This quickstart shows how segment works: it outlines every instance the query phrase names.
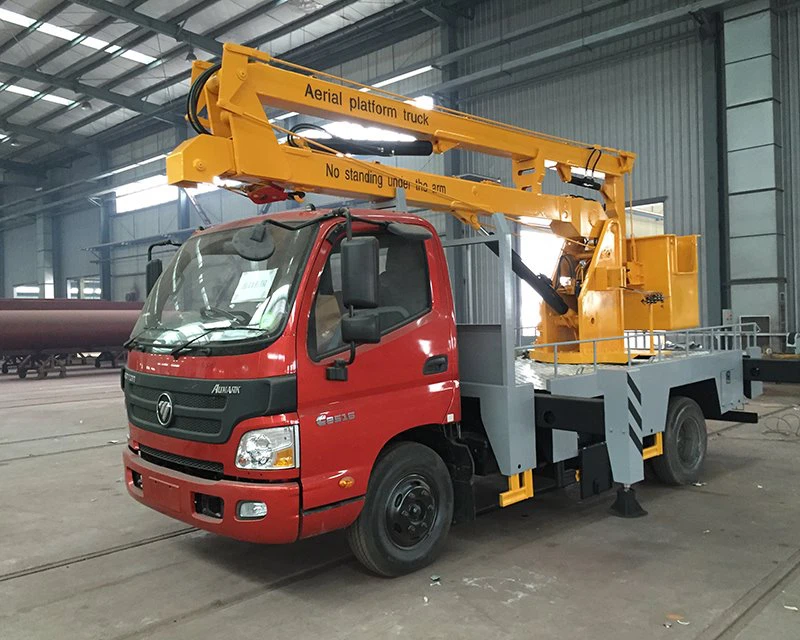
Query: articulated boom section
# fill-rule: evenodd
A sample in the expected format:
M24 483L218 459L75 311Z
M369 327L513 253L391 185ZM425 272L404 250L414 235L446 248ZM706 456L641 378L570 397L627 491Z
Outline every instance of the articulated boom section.
M696 238L664 236L658 242L626 240L624 178L633 169L634 153L571 142L443 108L423 109L404 97L274 59L266 53L226 43L220 65L195 61L192 72L193 84L189 99L189 120L200 135L181 144L167 159L168 182L186 187L224 177L245 183L241 191L259 203L309 192L371 200L393 199L401 188L409 204L454 215L473 228L481 228L481 218L498 212L525 225L533 218L550 220L550 230L567 240L554 285L569 308L561 314L543 304L542 343L618 337L627 329L672 329L697 325ZM514 187L397 168L336 153L324 143L293 134L294 145L280 142L275 132L289 133L267 120L265 105L329 119L343 118L404 133L431 144L434 154L458 148L510 159ZM622 339L560 348L561 361L586 362L595 359L618 363L626 359ZM541 193L546 163L554 167L562 181L597 189L602 201ZM551 360L553 351L546 347L535 350L535 358ZM678 276L683 276L682 287L675 284Z

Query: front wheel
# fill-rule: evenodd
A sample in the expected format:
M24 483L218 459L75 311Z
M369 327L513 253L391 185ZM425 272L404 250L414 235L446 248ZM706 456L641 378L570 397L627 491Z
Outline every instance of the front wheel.
M432 449L414 442L404 442L393 446L379 459L371 475L363 509L358 519L347 531L347 538L354 555L369 570L382 576L393 577L416 571L432 562L441 551L446 540L453 516L454 499L451 479L445 463Z
M669 399L665 431L663 435L663 454L652 459L652 468L659 480L669 485L684 485L698 481L707 450L707 434L705 418L699 405L692 399L681 396L676 396Z

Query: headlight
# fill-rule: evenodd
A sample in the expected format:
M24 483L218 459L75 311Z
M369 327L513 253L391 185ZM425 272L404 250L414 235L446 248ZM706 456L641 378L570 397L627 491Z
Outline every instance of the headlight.
M295 468L298 462L296 454L296 426L285 426L274 428L255 430L245 433L240 440L236 456L236 467L243 469L262 470Z

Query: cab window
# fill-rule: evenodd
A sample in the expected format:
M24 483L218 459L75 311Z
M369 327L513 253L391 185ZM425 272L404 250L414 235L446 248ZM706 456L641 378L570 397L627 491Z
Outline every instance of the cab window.
M379 309L382 333L386 334L427 313L431 308L431 298L427 259L424 242L410 241L391 234L383 233L376 236L379 241ZM347 312L342 303L342 292L340 243L338 240L322 273L310 317L308 340L309 354L316 360L345 349L345 345L341 338L341 319Z

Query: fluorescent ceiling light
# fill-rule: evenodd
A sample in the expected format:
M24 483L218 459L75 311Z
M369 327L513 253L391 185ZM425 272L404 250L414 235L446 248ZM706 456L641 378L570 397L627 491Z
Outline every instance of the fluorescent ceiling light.
M63 40L72 41L82 37L82 34L48 22L42 22L35 30ZM37 21L19 13L0 8L0 20L27 28L36 23ZM85 37L78 44L97 50L103 50L107 53L112 54L120 51L120 47L94 37ZM156 61L154 57L130 49L122 52L120 56L141 64L149 64Z
M366 127L355 123L343 121L338 121L322 125L323 129L333 136L340 138L352 140L377 141L412 141L416 140L412 136L377 127ZM324 139L324 134L318 131L311 130L302 132L302 135L311 138Z
M4 90L28 97L37 97L41 92L16 85L7 85ZM52 94L44 94L41 98L42 100L66 106L74 105L75 101Z
M273 118L269 119L269 122L281 121L298 115L300 114L297 112L288 112L283 114L282 114Z
M1 133L0 134L0 141L4 141L4 140L8 139L9 136L5 134Z
M151 56L138 52L134 50L126 50L119 56L142 64L149 64L155 62L157 59Z
M94 181L120 174L148 164L150 164L166 158L166 154L161 154L142 161L114 169L97 176L92 179Z
M10 23L25 27L28 27L34 24L35 20L14 12L0 8L0 19Z
M357 91L364 92L369 92L374 88L380 88L420 75L429 71L433 70L434 66L428 65L375 83L368 87L362 87ZM409 104L414 104L424 109L433 109L433 98L430 96L421 96L409 102ZM283 120L299 114L296 112L290 112L273 118L269 120L271 122ZM421 105L417 103L418 100L425 100ZM424 105L430 103L430 107Z
M376 88L380 88L420 75L429 71L434 70L432 66L428 65L390 78L373 84L372 86Z
M9 85L5 90L9 91L9 92L30 97L35 97L40 92L16 85Z

